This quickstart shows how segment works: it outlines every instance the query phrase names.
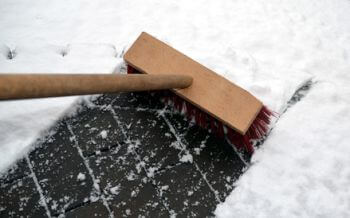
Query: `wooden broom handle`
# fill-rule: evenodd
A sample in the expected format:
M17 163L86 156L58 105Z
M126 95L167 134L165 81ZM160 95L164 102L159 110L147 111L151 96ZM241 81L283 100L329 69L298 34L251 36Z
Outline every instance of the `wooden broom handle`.
M189 87L192 83L193 79L191 77L183 75L157 75L135 74L130 75L112 74L0 74L0 100L51 97L78 95L109 93L136 91L158 90Z

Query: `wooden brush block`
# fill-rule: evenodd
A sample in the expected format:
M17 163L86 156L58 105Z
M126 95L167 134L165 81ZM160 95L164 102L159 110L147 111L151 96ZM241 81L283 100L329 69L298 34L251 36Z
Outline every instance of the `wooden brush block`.
M229 127L244 135L260 111L263 105L260 101L248 92L207 68L171 47L148 34L143 32L134 43L124 56L125 61L131 66L142 73L151 74L183 74L193 77L193 83L189 88L183 89L174 89L173 91L182 98L191 103L210 115L222 122Z

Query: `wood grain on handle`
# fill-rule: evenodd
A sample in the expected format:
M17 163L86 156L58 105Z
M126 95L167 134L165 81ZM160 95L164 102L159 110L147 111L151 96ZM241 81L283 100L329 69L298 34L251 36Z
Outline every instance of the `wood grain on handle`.
M110 93L134 91L161 90L165 89L186 88L190 86L193 80L190 76L180 75L152 75L136 74L132 75L112 74L0 74L0 100L35 98L80 95Z

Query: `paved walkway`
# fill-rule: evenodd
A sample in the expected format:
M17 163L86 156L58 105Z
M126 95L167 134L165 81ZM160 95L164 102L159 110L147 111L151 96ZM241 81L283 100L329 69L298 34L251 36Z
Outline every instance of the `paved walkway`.
M164 106L157 97L147 93L124 93L116 95L106 95L100 97L87 106L83 105L77 116L64 118L53 127L45 137L36 142L36 149L19 162L0 179L0 217L104 217L211 217L217 204L223 201L233 188L232 184L239 176L246 166L242 158L236 154L230 145L193 125L181 115Z

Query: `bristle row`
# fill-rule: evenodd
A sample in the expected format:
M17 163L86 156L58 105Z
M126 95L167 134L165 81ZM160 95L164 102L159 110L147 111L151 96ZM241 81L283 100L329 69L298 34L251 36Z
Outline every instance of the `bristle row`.
M178 112L184 112L189 120L193 120L199 126L207 130L215 135L220 138L225 138L229 140L237 149L241 150L245 150L249 153L254 153L254 147L251 140L257 140L263 138L267 134L269 127L271 117L276 115L265 106L263 106L261 110L246 133L245 135L241 135L233 129L229 128L220 121L208 114L204 112L194 105L186 101L172 92L168 91L156 92L161 98L164 103L168 105L172 105ZM127 66L128 73L138 73L133 67Z

